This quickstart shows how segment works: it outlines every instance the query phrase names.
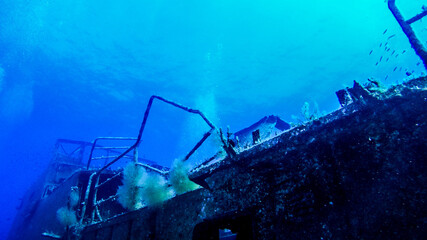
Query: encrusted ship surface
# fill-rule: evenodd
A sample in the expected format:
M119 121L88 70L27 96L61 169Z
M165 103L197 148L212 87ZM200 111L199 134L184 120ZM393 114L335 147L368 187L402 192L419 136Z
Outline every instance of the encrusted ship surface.
M236 146L228 146L227 157L211 159L191 170L189 178L203 187L180 195L155 206L149 206L133 211L127 211L115 201L108 201L98 205L91 202L93 191L89 197L85 196L91 177L95 170L81 170L81 158L74 165L55 160L45 178L40 180L24 199L24 207L20 210L8 239L83 239L87 240L134 239L423 239L427 234L427 189L426 139L427 133L427 77L420 77L392 87L387 90L383 89L375 82L362 86L355 82L354 86L337 92L342 107L331 113L282 132L267 139L254 139L254 144L243 150L237 150ZM80 223L77 227L65 228L59 224L56 218L56 210L67 203L70 189L76 185L80 193L77 213ZM115 194L122 180L118 176L97 190L98 199L107 199ZM107 170L100 175L99 183L115 176L116 172ZM73 142L79 146L78 153L91 144L82 142ZM260 129L251 129L252 136L260 136L253 133Z

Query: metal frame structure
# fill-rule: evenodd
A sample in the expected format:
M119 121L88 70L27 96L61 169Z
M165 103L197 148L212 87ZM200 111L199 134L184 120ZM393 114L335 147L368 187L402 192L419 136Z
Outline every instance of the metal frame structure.
M87 169L89 170L92 160L107 159L114 158L113 160L106 164L101 168L90 175L85 195L84 203L82 209L80 223L83 223L89 199L90 192L92 188L92 183L95 177L95 183L93 187L94 192L92 197L93 209L91 216L91 222L95 221L95 215L101 221L103 220L98 207L105 202L116 199L117 195L113 195L105 199L97 200L97 193L99 188L108 182L122 174L122 172L117 173L100 184L99 180L102 172L116 162L125 157L133 150L134 154L133 158L136 165L140 166L163 175L167 175L170 172L162 170L148 164L138 162L138 154L137 150L140 143L141 143L142 137L149 114L154 100L156 99L188 112L199 115L207 124L210 128L196 144L187 154L184 158L184 161L188 160L191 156L204 142L214 131L216 128L214 125L201 111L187 107L178 103L171 101L159 96L154 95L150 97L137 138L119 137L101 137L94 140L92 146L87 165ZM109 147L97 146L98 140L136 140L131 147ZM92 156L96 149L100 149L110 151L115 151L117 149L127 149L117 156L104 156L96 158Z
M83 160L85 156L85 151L87 147L91 146L91 143L82 141L78 141L66 139L58 139L55 144L53 152L54 152L53 157L50 162L45 182L42 198L46 197L63 181L67 178L71 176L75 171L78 171L84 167L84 163ZM69 173L64 175L64 167L70 169Z
M113 147L109 147L99 146L97 145L100 140L111 140L118 141L116 140L124 141L137 140L137 138L125 137L98 137L93 141L87 165L87 167L88 171L93 160L100 160L102 159L107 160L113 158L115 159L119 157L120 153L114 150L123 149L128 149L131 147L127 146ZM107 151L107 156L95 157L93 157L95 149L96 150L98 149ZM110 151L111 152L118 154L117 156L109 156ZM124 157L125 155L121 156Z
M54 158L56 159L56 156L57 158L59 152L61 152L66 156L70 158L75 158L79 160L79 163L83 164L82 162L84 155L84 154L86 147L91 146L91 143L82 141L71 140L67 139L58 139L55 144L54 150L55 152ZM64 148L64 144L66 144L70 146L73 145L75 146L71 152L66 152L68 151Z
M427 50L418 38L415 33L411 26L411 24L422 19L423 17L427 16L427 8L424 7L422 12L413 17L408 20L405 20L402 15L400 11L397 7L395 3L395 0L388 0L388 7L392 13L402 29L406 36L407 36L412 47L415 51L417 55L421 58L426 69L427 69Z
M114 158L113 160L97 171L100 172L99 173L106 169L133 150L137 148L141 142L146 123L150 112L153 101L157 99L164 102L188 112L195 114L200 115L210 128L209 132L206 132L196 145L192 148L184 158L184 161L188 160L190 157L203 143L213 132L216 128L214 125L201 111L187 107L181 104L171 101L159 96L154 95L150 97L144 116L137 138L117 137L101 137L96 139L93 143L88 162L87 169L89 169L92 160L96 160L93 157L93 151L96 149L126 149L124 152L117 156L108 156L108 158ZM96 145L99 140L135 140L135 142L132 146L128 147L97 147Z

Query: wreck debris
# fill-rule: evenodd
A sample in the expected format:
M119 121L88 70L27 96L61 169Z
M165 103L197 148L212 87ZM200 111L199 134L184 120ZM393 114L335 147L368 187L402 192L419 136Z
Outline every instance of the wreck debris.
M419 14L407 20L405 20L400 12L400 11L395 4L395 0L388 0L388 6L390 10L399 24L409 41L416 54L420 57L423 62L426 69L427 69L427 52L424 46L418 38L413 30L411 26L411 24L421 19L426 16L427 16L427 9L423 8L423 11Z

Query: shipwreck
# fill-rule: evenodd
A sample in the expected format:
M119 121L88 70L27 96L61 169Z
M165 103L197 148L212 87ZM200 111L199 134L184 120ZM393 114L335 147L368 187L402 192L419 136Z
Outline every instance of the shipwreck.
M61 139L57 141L53 158L45 173L25 195L9 235L8 240L37 239L100 240L123 239L384 239L423 239L427 234L427 189L427 140L427 77L417 77L386 89L373 79L364 84L354 82L353 86L336 92L341 108L324 116L309 118L306 122L292 126L275 116L268 116L253 125L234 134L220 130L201 112L158 96L151 96L137 137L102 137L90 142ZM124 184L126 163L169 181L172 170L148 160L138 157L137 151L153 101L160 101L201 117L206 123L209 129L183 159L184 163L212 134L218 134L221 141L221 153L203 161L188 172L188 179L199 187L173 194L156 204L131 204L127 207L120 203L118 189ZM405 21L394 4L394 0L389 0L389 6L417 53L426 65L426 51L409 25L427 15L427 10ZM166 183L164 188L169 189L171 184ZM135 189L143 187L135 183ZM57 215L63 216L59 222Z

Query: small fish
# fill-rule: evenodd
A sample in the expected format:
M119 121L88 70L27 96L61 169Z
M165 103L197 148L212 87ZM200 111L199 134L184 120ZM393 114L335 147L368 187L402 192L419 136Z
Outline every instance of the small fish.
M397 58L399 55L400 54L396 54L395 57Z
M393 70L393 72L395 72L397 68L396 66Z
M388 76L389 75L386 75L385 80L387 80Z
M379 47L382 47L382 43L380 43Z
M379 62L376 62L375 66L376 65L377 66Z
M407 51L405 50L403 50L402 53L403 54Z
M389 59L389 56L386 60L387 63Z
M420 62L416 62L418 63L415 65L419 66L420 64Z
M387 29L385 29L385 32L384 30L383 35L387 32Z
M390 50L390 48L386 48L386 51L389 52Z
M413 74L408 71L406 71L406 75L409 76L410 76L412 75Z
M382 55L379 60L379 62L381 62L383 57Z
M369 53L369 55L371 55L373 51L372 49Z
M403 70L402 69L402 67L400 67L399 71Z
M390 36L386 39L388 40L396 36L394 35L396 34L394 34Z
M395 52L395 51L394 49L393 52L391 54L392 56Z

